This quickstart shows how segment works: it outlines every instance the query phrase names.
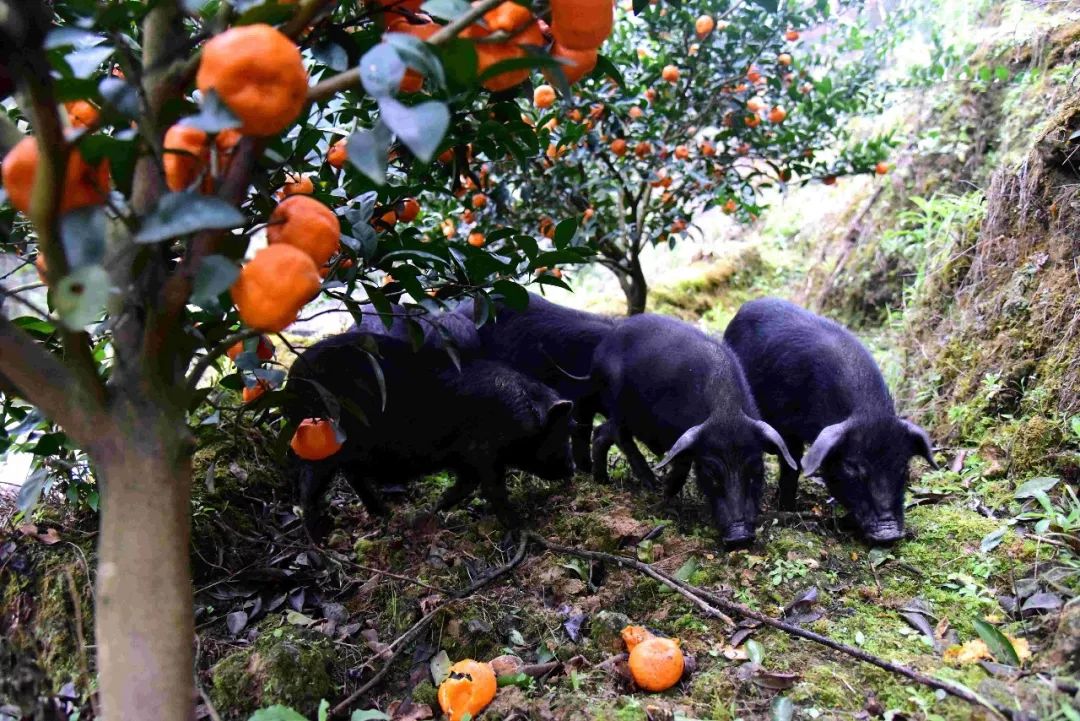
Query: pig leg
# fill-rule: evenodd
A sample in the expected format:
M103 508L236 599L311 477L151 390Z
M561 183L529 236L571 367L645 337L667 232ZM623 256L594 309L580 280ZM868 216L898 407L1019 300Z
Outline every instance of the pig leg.
M360 498L370 515L382 517L387 515L388 510L380 495L373 485L371 481L347 470L344 475L350 485Z
M593 432L593 419L596 411L586 399L580 399L574 403L573 419L574 425L571 438L574 462L579 472L590 473L592 466L592 458L590 454L590 449Z
M455 507L471 495L477 489L479 482L476 475L470 469L455 472L456 479L454 485L445 492L437 503L435 511L444 511Z
M510 529L519 525L520 520L514 510L510 501L506 481L505 468L488 466L479 468L476 474L479 479L481 491L491 507L493 512L503 525Z
M656 477L647 461L637 446L631 433L625 427L619 427L617 432L616 443L627 459L633 473L647 489L654 490L657 485Z
M322 507L322 498L336 470L336 465L325 463L300 462L297 480L300 504L303 514L303 524L310 541L316 543L323 538L328 530Z
M786 512L795 511L796 507L797 488L800 471L789 467L786 463L781 461L778 485L778 505L780 510ZM784 442L793 458L800 459L803 451L803 443L796 438L783 438Z
M676 460L671 463L671 468L666 477L665 482L665 499L670 500L676 497L680 492L685 484L691 468L692 462L689 460Z
M615 444L616 430L616 424L610 419L600 425L594 432L592 446L592 473L595 481L601 483L609 483L608 464L608 456L611 446Z

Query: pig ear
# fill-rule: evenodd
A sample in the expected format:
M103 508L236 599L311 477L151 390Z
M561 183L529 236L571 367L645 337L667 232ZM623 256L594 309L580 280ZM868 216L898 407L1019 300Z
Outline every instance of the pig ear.
M809 476L817 472L827 456L836 446L850 428L850 419L843 422L827 426L821 430L818 436L802 458L802 468L804 475Z
M798 465L791 455L787 447L779 433L771 426L762 420L754 419L749 420L755 427L760 437L773 446L779 456L793 469L798 470Z
M913 455L917 455L927 460L932 469L936 470L940 467L933 458L933 445L931 440L926 431L916 424L906 419L900 419L912 442L915 450Z
M656 470L663 468L674 460L680 455L690 450L697 441L704 428L704 424L700 424L690 428L681 435L659 463L653 468Z
M545 428L550 428L571 415L573 407L573 403L568 400L557 400L549 408L546 415L544 424Z

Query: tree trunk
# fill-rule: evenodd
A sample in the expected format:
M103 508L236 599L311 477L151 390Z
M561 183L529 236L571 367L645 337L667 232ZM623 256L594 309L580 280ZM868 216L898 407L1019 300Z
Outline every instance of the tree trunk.
M631 266L631 272L615 271L626 299L628 316L644 313L646 309L648 286L640 263L636 257L628 260Z
M113 414L116 427L94 456L102 487L95 630L102 716L107 719L154 719L158 721L190 721L194 718L193 649L194 627L189 555L190 529L191 443L183 420L161 412L161 405L145 402Z

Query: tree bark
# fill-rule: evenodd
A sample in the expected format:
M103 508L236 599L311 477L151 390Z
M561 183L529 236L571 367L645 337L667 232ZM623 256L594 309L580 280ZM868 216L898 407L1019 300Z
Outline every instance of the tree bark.
M97 583L96 636L102 717L109 719L141 718L162 721L190 721L194 718L193 673L193 608L189 558L190 530L191 443L183 418L162 411L163 404L148 400L138 403L124 403L112 413L114 426L96 454L96 466L102 491Z
M633 259L628 259L632 270L628 274L624 271L615 271L626 299L628 316L644 313L646 309L648 288L642 267L636 255Z

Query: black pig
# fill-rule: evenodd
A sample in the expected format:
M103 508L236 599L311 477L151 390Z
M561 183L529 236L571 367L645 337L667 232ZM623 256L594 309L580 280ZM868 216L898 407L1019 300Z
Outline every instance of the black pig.
M418 325L423 335L423 343L431 346L443 348L450 346L460 352L471 354L479 349L479 340L475 326L471 320L458 313L450 312L428 312L415 306L408 307L391 303L390 326L386 326L381 317L373 311L363 315L360 322L352 327L348 331L391 337L406 341L411 341L407 320L411 319Z
M764 418L777 429L796 456L809 444L800 465L807 476L820 472L833 496L849 510L866 538L875 543L891 543L902 537L904 526L904 493L910 457L921 456L934 466L931 442L926 432L915 424L896 415L893 399L872 356L854 335L840 325L781 299L765 298L745 303L725 331L725 339L739 356ZM799 471L782 469L779 486L779 506L785 510L794 510Z
M504 476L508 467L518 468L550 480L569 478L573 471L569 437L572 404L547 387L500 363L462 357L460 372L445 351L426 344L415 351L408 342L396 338L352 332L324 340L303 352L292 365L288 383L291 399L287 407L290 420L295 423L307 417L338 417L346 438L342 450L326 460L315 462L297 460L299 489L307 527L314 537L320 535L318 504L329 481L341 469L366 505L378 510L380 503L375 488L446 469L456 474L456 483L439 502L440 510L456 504L479 487L497 512L505 518L509 510ZM364 348L377 352L385 383L385 406L371 359Z
M664 455L657 468L672 464L666 490L669 497L679 492L693 463L699 487L710 503L712 514L725 542L733 546L753 541L763 484L763 451L776 452L790 467L797 467L779 434L760 418L737 358L727 346L682 321L653 315L638 315L621 322L598 347L594 357L592 374L599 400L599 411L608 418L597 430L593 446L593 473L600 482L606 480L608 451L614 442L622 450L636 476L650 487L656 482L652 471L634 442L640 439L653 453Z
M589 376L593 354L601 341L609 334L616 323L615 319L562 306L530 293L527 307L517 311L500 302L495 318L478 328L481 354L490 359L503 362L554 389L560 397L574 401L574 422L573 439L574 459L578 469L587 473L591 462L589 449L595 412L589 397L593 388ZM458 307L457 312L472 320L474 312L474 302L468 299Z

